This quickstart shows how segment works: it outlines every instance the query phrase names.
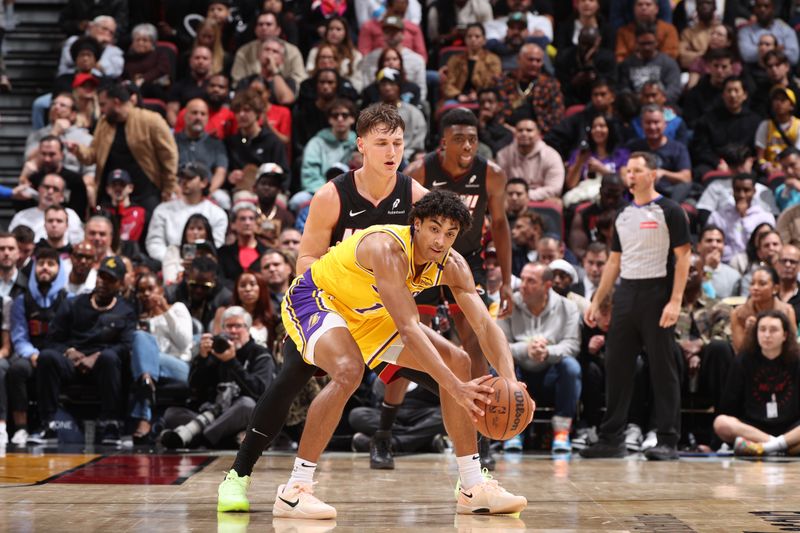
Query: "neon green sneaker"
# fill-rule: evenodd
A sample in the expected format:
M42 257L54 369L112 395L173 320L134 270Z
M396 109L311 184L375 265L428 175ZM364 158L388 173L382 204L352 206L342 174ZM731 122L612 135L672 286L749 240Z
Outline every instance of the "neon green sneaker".
M227 474L226 479L218 486L218 512L249 512L250 506L247 496L247 491L250 484L250 476L240 476L232 468Z

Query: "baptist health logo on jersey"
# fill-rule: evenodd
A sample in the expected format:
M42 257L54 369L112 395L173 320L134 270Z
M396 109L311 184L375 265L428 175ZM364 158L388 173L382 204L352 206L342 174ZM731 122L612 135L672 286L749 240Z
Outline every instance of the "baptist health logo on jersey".
M396 199L395 199L391 207L391 208L387 213L387 214L392 215L400 215L405 214L406 210L405 209L399 210L397 210L398 205L399 207L400 199L398 198Z

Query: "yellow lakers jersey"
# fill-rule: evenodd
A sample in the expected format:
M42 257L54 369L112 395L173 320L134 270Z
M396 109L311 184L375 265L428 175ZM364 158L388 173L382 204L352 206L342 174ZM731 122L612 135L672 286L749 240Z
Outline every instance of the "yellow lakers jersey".
M393 237L400 245L407 256L408 268L406 283L407 288L413 296L426 289L440 284L444 266L450 254L449 250L441 264L434 262L427 263L415 278L414 272L412 227L407 225L387 225L372 226L359 231L332 248L321 258L312 265L311 273L314 284L323 290L337 310L348 323L379 318L383 315L388 315L378 293L374 272L359 263L356 254L357 247L365 236L375 233L385 233Z

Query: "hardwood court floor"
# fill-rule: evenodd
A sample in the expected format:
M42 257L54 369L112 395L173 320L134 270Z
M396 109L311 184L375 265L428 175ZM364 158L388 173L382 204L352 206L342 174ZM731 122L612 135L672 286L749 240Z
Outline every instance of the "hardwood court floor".
M507 489L527 496L529 505L519 518L456 516L453 491L457 471L454 458L445 454L398 457L395 471L371 471L364 454L332 453L324 455L318 469L316 494L338 509L335 532L389 531L447 531L470 532L539 531L644 531L753 532L800 531L800 462L785 460L762 462L725 458L687 458L671 463L650 463L635 455L623 460L555 460L543 455L499 456L496 476ZM248 515L216 515L216 488L233 459L231 455L206 454L182 455L133 454L116 452L112 454L9 454L0 460L0 532L151 532L158 531L261 532L265 531L321 533L334 530L334 523L272 520L271 509L276 487L287 480L294 456L270 453L258 462L250 492L253 512Z

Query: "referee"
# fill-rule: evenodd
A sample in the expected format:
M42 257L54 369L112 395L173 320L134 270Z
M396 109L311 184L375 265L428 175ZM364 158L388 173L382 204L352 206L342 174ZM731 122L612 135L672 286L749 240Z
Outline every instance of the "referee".
M679 205L656 192L657 161L653 153L635 152L630 156L627 166L627 179L634 201L619 212L615 220L611 254L592 302L585 314L585 322L594 327L599 306L621 274L622 279L614 295L611 324L606 340L606 386L607 410L599 432L599 442L580 451L580 456L587 458L623 457L626 452L623 435L633 391L636 356L644 349L648 358L651 384L654 395L651 425L655 426L659 444L645 452L646 458L652 460L674 460L678 458L677 449L680 420L680 385L678 364L674 352L674 326L678 317L690 263L690 237L687 217Z

